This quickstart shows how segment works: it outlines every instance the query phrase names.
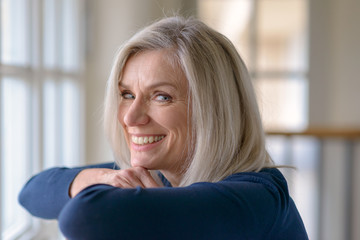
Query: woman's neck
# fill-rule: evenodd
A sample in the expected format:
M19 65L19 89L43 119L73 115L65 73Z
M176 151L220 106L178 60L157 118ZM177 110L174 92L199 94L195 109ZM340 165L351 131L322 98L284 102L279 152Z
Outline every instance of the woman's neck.
M174 187L178 187L182 179L183 175L184 174L175 173L168 171L164 170L160 170L160 171L164 176L171 184Z

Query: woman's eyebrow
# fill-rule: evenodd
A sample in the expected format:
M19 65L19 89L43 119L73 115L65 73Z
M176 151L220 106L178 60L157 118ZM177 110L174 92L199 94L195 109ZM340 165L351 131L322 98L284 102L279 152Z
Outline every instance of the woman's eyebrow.
M120 87L125 88L127 88L127 86L126 86L121 82L119 80L118 85L119 89Z
M158 82L147 85L146 84L146 88L151 89L152 89L162 86L167 86L172 88L176 90L178 89L176 85L168 82L162 81L164 82ZM119 81L118 86L126 89L130 89L131 87L129 85L122 83L124 82L120 82Z
M146 87L150 89L152 89L163 86L167 86L172 88L176 90L177 90L177 86L171 83L167 82L155 82L157 83L150 84L147 86Z

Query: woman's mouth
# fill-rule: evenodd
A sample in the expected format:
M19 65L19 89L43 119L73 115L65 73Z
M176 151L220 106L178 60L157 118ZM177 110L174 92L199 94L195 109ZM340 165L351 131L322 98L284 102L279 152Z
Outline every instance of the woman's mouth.
M164 135L156 136L132 136L131 141L132 139L132 143L139 145L145 145L155 143L160 141L166 136Z

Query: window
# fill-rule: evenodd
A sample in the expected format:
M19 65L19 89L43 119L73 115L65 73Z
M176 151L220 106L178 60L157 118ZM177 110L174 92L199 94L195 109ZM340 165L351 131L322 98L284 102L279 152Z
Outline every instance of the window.
M34 230L36 221L17 204L17 196L21 188L29 177L43 169L56 165L79 165L83 155L82 103L82 67L84 50L80 44L82 36L83 4L81 0L49 0L45 1L33 0L1 0L0 39L0 130L1 143L0 168L1 173L0 184L0 223L1 239L14 239L26 233L40 234Z
M264 123L266 130L302 130L307 127L308 116L307 101L308 96L307 67L307 0L227 0L223 1L215 0L198 0L199 18L228 37L234 43L248 67L252 77Z

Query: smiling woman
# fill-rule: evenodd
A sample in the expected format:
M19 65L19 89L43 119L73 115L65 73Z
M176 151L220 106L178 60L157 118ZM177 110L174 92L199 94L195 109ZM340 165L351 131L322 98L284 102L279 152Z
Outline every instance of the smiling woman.
M26 184L20 195L20 203L34 215L45 218L58 218L62 233L69 239L268 239L307 239L307 234L296 207L288 192L286 181L271 160L265 148L263 131L254 92L245 65L229 40L196 19L185 19L181 17L171 17L159 21L142 30L126 43L117 54L108 83L104 115L105 129L116 157L116 163L75 168L53 168L36 175Z

